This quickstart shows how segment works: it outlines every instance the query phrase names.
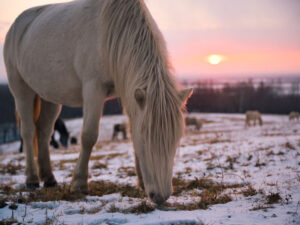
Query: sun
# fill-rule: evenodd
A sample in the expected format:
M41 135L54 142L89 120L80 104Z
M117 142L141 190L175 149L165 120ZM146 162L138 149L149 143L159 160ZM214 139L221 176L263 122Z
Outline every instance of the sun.
M225 57L221 55L213 54L212 54L208 56L207 59L209 63L213 65L217 65L221 63L223 60L224 62Z

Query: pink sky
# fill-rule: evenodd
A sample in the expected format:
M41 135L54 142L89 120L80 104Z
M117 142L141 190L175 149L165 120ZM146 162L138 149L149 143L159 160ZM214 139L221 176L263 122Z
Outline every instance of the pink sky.
M224 1L216 0L145 0L146 3L164 35L166 40L170 56L176 75L182 78L187 77L198 77L236 75L284 74L300 73L300 25L299 21L300 1L296 0L228 0ZM1 3L0 12L0 51L2 52L4 38L7 30L18 14L29 7L56 2L64 2L57 0L9 0ZM207 56L212 54L219 54L224 56L226 60L217 65L208 64ZM0 80L5 78L5 71L1 53L0 60Z

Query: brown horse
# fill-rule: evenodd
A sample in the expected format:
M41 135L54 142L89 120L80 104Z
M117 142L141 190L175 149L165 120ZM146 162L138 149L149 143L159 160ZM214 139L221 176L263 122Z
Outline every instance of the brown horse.
M119 124L115 124L113 128L113 133L112 140L118 139L117 138L118 134L120 131L123 135L123 139L126 140L127 138L127 127L126 123L121 123Z
M11 27L6 37L4 48L4 56L10 89L15 99L15 104L21 120L21 132L26 153L26 184L28 188L39 187L39 178L44 182L44 186L53 186L57 184L51 168L48 144L53 130L54 123L61 109L61 104L72 106L82 106L84 115L81 142L81 152L73 176L71 191L87 193L88 163L92 149L98 137L99 122L105 100L115 96L120 97L123 105L129 117L136 160L136 166L139 182L153 202L160 204L165 201L172 192L172 175L175 152L184 128L182 109L186 100L191 93L191 89L179 91L176 83L170 71L170 65L164 40L157 26L149 12L143 0L81 0L64 3L40 6L26 10L19 16ZM38 158L39 174L35 165L33 153L34 149L33 141L36 131L38 140ZM35 98L40 102L40 110L36 110Z

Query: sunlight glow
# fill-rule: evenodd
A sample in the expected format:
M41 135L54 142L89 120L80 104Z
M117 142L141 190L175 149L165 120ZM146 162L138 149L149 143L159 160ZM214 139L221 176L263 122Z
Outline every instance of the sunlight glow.
M217 65L226 59L225 58L225 57L221 55L213 54L211 56L210 54L207 58L208 62L213 65Z

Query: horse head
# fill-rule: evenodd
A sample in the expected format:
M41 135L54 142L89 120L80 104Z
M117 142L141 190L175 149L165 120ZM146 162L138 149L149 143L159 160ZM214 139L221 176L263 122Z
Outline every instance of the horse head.
M179 93L176 92L175 97L172 99L158 100L159 96L154 97L149 95L146 90L138 89L135 92L136 111L131 119L131 128L137 163L138 174L141 174L144 187L147 194L152 201L158 204L162 204L172 193L172 178L174 159L181 135L182 136L184 124L181 109L185 101L191 93L192 89L183 90Z

